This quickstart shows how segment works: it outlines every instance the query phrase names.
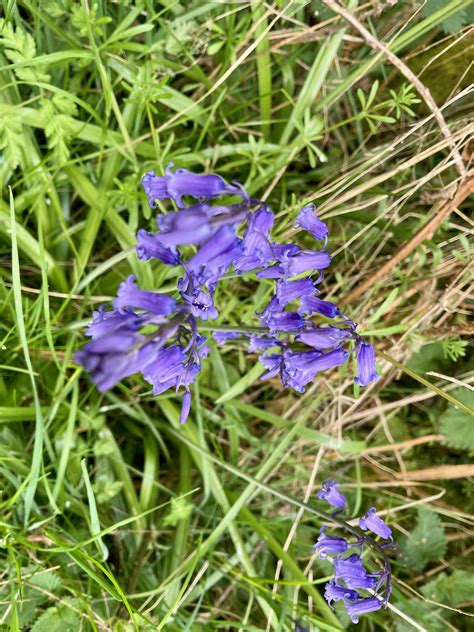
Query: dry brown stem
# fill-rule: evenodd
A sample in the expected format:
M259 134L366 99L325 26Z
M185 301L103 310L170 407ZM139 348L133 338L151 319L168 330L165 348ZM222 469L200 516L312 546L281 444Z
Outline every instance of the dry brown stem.
M347 295L342 299L341 304L348 304L363 294L386 276L426 239L430 239L434 232L441 224L468 196L474 192L474 171L467 173L467 178L461 182L453 198L444 204L438 212L429 220L425 224L415 236L407 243L388 261L371 276L365 281L357 286Z
M393 451L395 450L408 449L415 446L436 441L442 441L445 439L445 435L434 434L425 436L386 445L372 447L365 449L361 452L362 455Z
M407 471L406 474L397 474L397 478L402 479L421 481L436 480L440 480L466 478L474 476L474 464L463 464L459 465L444 465L418 470Z

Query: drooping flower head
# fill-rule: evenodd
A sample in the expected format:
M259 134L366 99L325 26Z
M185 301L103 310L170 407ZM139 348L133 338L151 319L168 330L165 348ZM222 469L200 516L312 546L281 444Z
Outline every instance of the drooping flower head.
M319 219L314 211L316 205L312 204L308 204L301 209L294 225L296 227L300 227L307 231L317 240L327 240L327 239L329 233L327 225Z
M368 511L363 517L359 519L359 526L363 531L369 530L384 539L392 540L392 531L385 523L381 518L376 515L376 511L375 507L371 507Z
M367 597L356 599L352 601L347 599L345 604L346 610L350 617L352 622L357 624L361 615L370 613L381 609L383 605L383 601L374 595L373 597Z
M355 378L355 383L361 386L366 386L370 383L379 380L381 376L377 372L375 362L376 361L374 348L372 345L362 341L359 345L356 352L357 366L357 370L358 374Z
M325 500L329 504L335 508L345 510L347 505L347 501L345 497L339 490L340 484L332 480L328 480L323 482L321 490L317 494L318 498Z
M320 558L324 558L329 555L344 553L349 548L349 544L345 538L337 536L329 536L325 534L326 526L323 525L320 530L320 535L317 541L313 547L313 552L317 552Z

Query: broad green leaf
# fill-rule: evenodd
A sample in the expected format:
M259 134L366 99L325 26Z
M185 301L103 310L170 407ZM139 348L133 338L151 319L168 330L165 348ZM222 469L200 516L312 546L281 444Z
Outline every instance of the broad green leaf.
M474 450L474 396L474 392L466 388L460 388L453 391L453 396L464 404L473 409L473 414L471 415L451 404L448 407L441 417L440 422L440 431L447 436L447 442L450 447L461 449Z
M405 541L403 548L407 559L408 565L418 570L422 570L430 562L439 562L442 557L446 552L447 548L447 543L444 530L439 517L436 513L425 507L420 507L418 511L417 525Z
M446 573L440 573L436 578L425 585L421 590L424 596L434 601L454 607L462 602L471 600L474 593L474 573L466 570L456 570L449 575Z
M35 622L31 628L31 632L77 632L80 628L80 614L66 604L62 604L47 609Z

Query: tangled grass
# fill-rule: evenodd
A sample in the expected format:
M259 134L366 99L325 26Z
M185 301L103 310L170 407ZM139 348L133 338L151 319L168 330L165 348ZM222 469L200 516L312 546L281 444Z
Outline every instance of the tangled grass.
M1 263L0 470L2 478L0 629L16 631L162 630L339 630L352 628L343 610L328 608L320 590L331 574L330 564L310 554L321 525L313 511L317 486L328 477L341 482L356 516L372 504L390 524L400 549L391 554L394 588L390 607L362 618L361 629L446 631L471 629L474 582L470 563L472 451L473 367L469 355L473 326L469 319L472 168L472 4L469 0L347 3L306 1L192 2L5 1L0 31ZM119 283L133 272L143 287L156 290L177 280L167 267L137 261L133 250L137 228L153 229L154 219L138 183L148 168L161 172L169 161L199 171L217 171L267 201L277 214L276 233L284 239L303 203L313 201L330 228L334 263L324 282L325 295L341 304L377 349L382 379L362 392L347 367L324 374L301 396L282 388L277 380L260 383L261 366L234 345L211 349L210 361L194 390L189 422L179 427L179 398L168 394L156 398L142 379L133 377L101 396L73 360L93 308L113 296ZM269 286L229 278L219 293L220 324L248 323L268 299Z

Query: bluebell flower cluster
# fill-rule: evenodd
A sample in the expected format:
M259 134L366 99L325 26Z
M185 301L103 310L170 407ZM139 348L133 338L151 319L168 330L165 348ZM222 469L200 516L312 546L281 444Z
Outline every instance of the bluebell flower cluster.
M149 170L141 180L151 208L155 208L158 201L172 200L175 204L174 209L157 215L157 232L138 230L136 251L139 259L146 261L156 259L165 265L176 267L181 271L174 297L139 288L133 275L121 284L111 310L102 306L94 315L86 333L93 339L75 356L101 391L109 389L126 377L138 372L150 383L156 395L170 389L184 389L181 422L187 418L191 404L190 386L201 372L202 362L209 352L207 339L199 330L199 321L213 321L220 315L214 299L220 282L232 267L237 275L253 274L255 279L272 279L274 292L268 304L258 315L260 328L235 327L235 331L214 331L213 336L220 346L235 338L246 342L248 352L257 353L266 370L262 380L279 375L283 385L300 392L322 371L342 365L355 353L357 368L356 384L364 386L378 379L374 349L356 332L356 326L334 303L321 299L318 287L331 260L327 245L329 235L327 225L318 218L312 204L304 206L298 214L294 226L307 232L319 243L316 250L303 249L294 243L278 244L270 238L275 216L266 204L250 196L237 181L230 184L216 174L195 174L170 163L162 177ZM332 322L319 326L314 321L315 316Z
M384 556L384 565L382 571L370 572L364 567L363 553L369 539L363 534L351 542L345 537L326 534L326 526L321 527L319 536L313 550L322 559L330 559L334 568L334 577L326 584L324 596L330 605L341 600L352 621L357 624L360 616L380 609L387 604L391 593L391 568L387 557L384 553L384 548L393 547L392 531L377 514L373 506L359 521L359 526L362 531L367 531L383 539L377 546ZM344 511L347 507L346 497L339 491L340 484L330 480L324 482L317 496L335 509L334 516Z

